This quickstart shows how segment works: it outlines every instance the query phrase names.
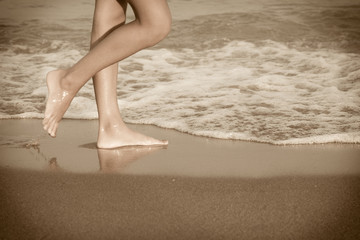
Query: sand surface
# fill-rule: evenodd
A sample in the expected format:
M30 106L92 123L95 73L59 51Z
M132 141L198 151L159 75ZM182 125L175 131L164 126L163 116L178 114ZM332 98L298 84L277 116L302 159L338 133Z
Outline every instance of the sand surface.
M0 168L1 196L0 239L7 239L318 239L359 239L360 233L359 177L282 177L263 179L168 177L154 176L132 176L108 174L79 174L38 172Z
M40 120L1 120L0 125L1 142L0 179L0 239L360 239L360 173L359 146L335 144L296 146L283 146L203 138L151 126L131 125L134 129L158 138L169 139L170 144L167 149L130 148L101 151L95 149L97 121L67 120L62 122L57 139L52 139L41 132Z

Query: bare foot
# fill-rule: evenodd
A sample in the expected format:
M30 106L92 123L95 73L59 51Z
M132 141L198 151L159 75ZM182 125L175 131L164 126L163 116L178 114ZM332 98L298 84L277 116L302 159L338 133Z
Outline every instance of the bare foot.
M127 146L164 146L168 145L168 141L158 140L144 135L136 132L128 128L123 124L115 124L105 128L100 128L97 146L99 148L107 149L116 148Z
M46 105L45 114L43 121L43 128L51 135L49 136L55 137L58 126L59 123L69 106L74 96L74 95L67 91L61 88L60 82L65 74L66 70L56 70L48 73L46 78L48 90L48 96Z

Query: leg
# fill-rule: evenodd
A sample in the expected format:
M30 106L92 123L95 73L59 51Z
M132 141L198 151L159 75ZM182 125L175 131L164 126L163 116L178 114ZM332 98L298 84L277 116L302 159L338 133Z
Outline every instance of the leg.
M110 148L119 147L125 145L143 145L140 143L146 141L146 142L156 144L163 144L163 142L150 138L134 132L127 128L121 117L121 116L117 102L117 82L118 64L116 63L106 68L95 74L93 78L94 86L99 117L99 129L97 146L100 148ZM93 48L98 42L115 29L123 25L126 19L126 11L127 1L118 1L113 0L101 1L97 0L96 3L93 26L91 37L91 47ZM138 142L141 137L141 142Z
M102 70L94 75L93 80L97 106L99 119L99 132L98 134L100 141L98 139L98 147L105 148L103 141L104 130L113 125L124 124L121 117L117 101L117 84L118 64L116 63ZM126 1L106 0L97 0L96 3L93 21L93 26L91 36L91 49L95 47L100 41L117 28L125 24L127 3Z
M151 46L155 44L166 36L170 29L171 19L169 10L165 0L132 0L128 1L134 10L136 18L133 22L122 26L115 29L98 42L94 46L85 57L69 69L50 72L47 77L47 82L49 93L43 124L45 129L51 136L55 136L58 124L71 102L71 101L80 88L94 75L101 70L111 65L144 48ZM154 143L152 139L140 140L128 139L120 145L149 145ZM167 144L165 142L158 142L154 144Z
M105 0L96 0L96 3L93 21L93 26L91 36L91 49L93 48L110 33L121 26L125 24L127 1ZM114 117L114 112L119 115L115 117L120 117L120 114L117 102L117 82L118 64L115 63L95 74L93 78L94 87L100 123L106 121L110 116Z

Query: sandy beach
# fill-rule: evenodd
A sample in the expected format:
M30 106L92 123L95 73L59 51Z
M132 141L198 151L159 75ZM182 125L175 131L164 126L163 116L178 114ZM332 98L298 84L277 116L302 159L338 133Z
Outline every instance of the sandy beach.
M0 185L0 239L167 239L314 240L360 240L360 70L360 5L351 0L290 1L286 0L216 0L168 1L172 14L172 30L165 40L120 62L116 90L121 115L131 128L152 137L170 140L167 147L128 147L104 150L96 147L98 123L98 116L92 80L78 92L59 127L55 140L43 132L42 123L48 91L44 79L50 70L70 67L88 52L95 1L15 0L0 0L0 7ZM136 18L129 6L127 16L127 23Z
M360 149L359 145L338 144L284 146L198 137L171 130L144 125L130 125L134 129L161 139L169 139L170 145L166 148L128 148L109 150L99 150L95 148L97 121L81 120L63 120L56 140L41 133L41 120L27 119L23 120L0 120L1 146L0 174L1 210L0 239L358 239L360 235L360 193Z

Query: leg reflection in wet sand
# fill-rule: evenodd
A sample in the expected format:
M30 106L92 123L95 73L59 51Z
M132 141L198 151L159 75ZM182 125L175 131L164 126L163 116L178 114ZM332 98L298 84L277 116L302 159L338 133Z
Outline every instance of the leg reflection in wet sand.
M106 173L111 173L120 172L124 170L130 164L135 161L139 159L155 152L162 149L166 149L168 146L131 146L112 149L105 149L97 148L95 143L91 143L78 146L81 148L86 148L90 150L96 157L95 148L97 151L97 155L99 162L99 167L97 170L92 168L91 172L95 172L98 171ZM74 172L74 168L72 165L66 164L68 167L65 168L61 167L61 160L58 160L57 157L48 158L39 150L38 155L42 157L47 163L45 169L52 171L69 171ZM80 156L75 154L78 158Z
M59 166L57 162L57 158L55 157L54 157L49 160L49 164L47 168L48 170L53 171L62 171L64 170L60 167Z
M120 172L124 169L131 163L140 158L150 154L166 147L159 146L128 146L130 147L125 147L114 149L102 149L98 148L97 150L100 166L100 172Z

